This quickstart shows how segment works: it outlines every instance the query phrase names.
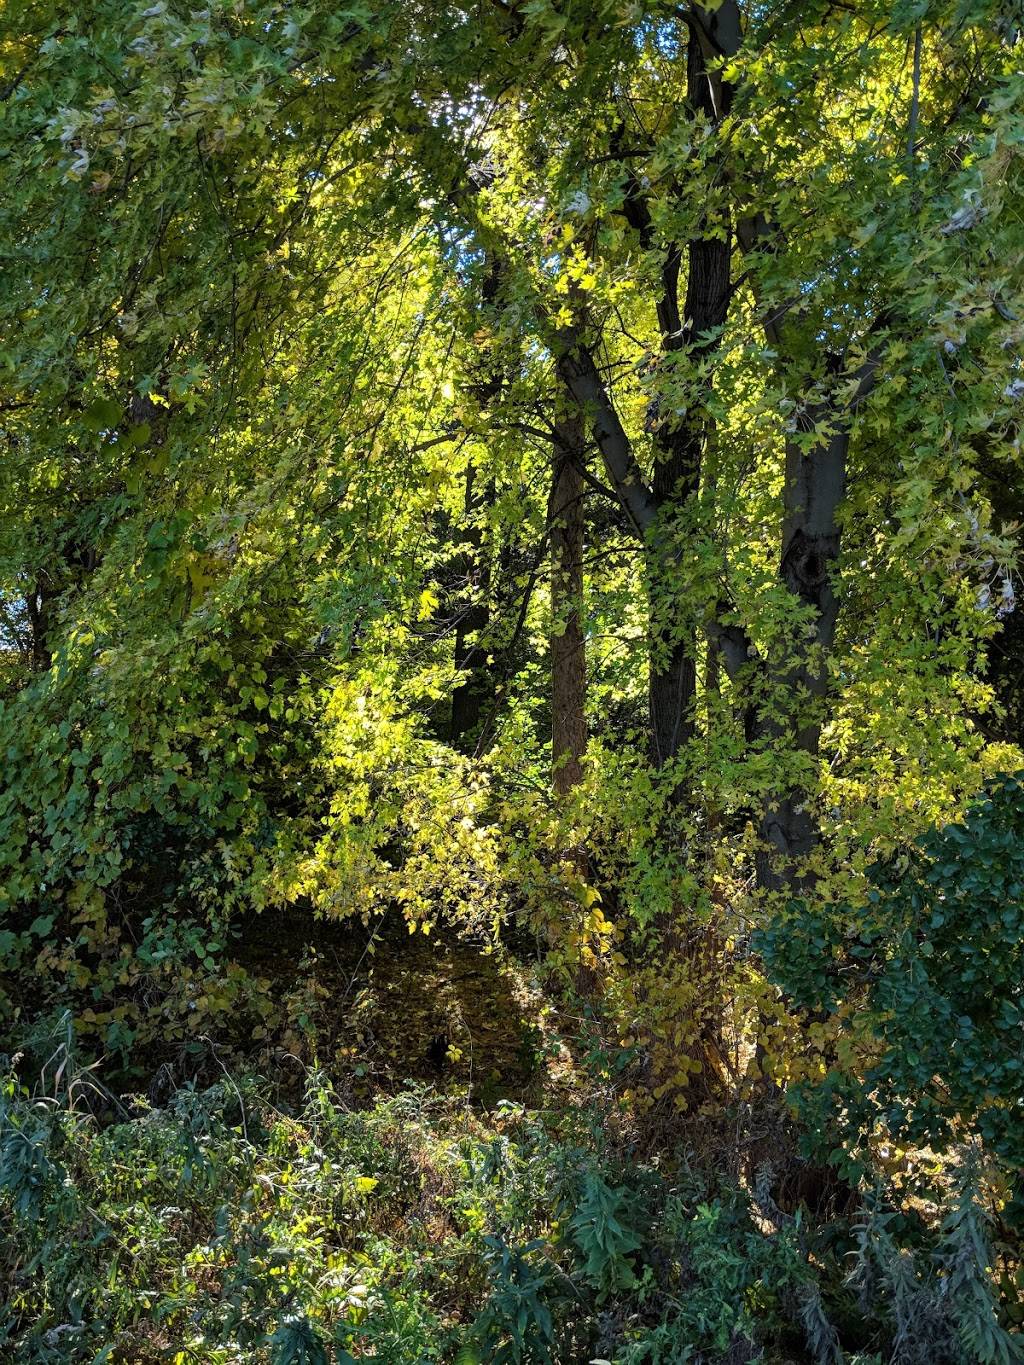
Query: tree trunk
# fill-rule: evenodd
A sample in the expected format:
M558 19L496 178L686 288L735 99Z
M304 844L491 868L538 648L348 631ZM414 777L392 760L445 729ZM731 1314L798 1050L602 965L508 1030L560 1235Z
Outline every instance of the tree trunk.
M462 679L452 692L450 738L456 743L470 734L478 724L490 681L486 664L487 652L479 637L489 624L489 609L486 596L489 584L489 566L483 550L483 537L479 527L471 524L465 532L469 547L459 558L459 585L464 594L456 626L453 665ZM464 506L468 520L477 509L478 501L474 492L476 470L471 464L466 473Z
M696 670L699 635L698 610L687 594L686 569L676 545L694 535L691 512L700 487L703 455L710 421L701 402L711 383L710 376L696 375L686 413L668 418L659 414L654 434L656 457L652 489L659 512L650 541L648 565L651 600L652 644L649 685L651 761L658 768L670 763L695 734ZM678 279L683 256L674 242L668 248L662 270L662 297L657 307L665 359L686 349L689 364L696 367L716 350L729 311L732 239L727 225L704 221L703 229L720 229L720 235L695 237L686 244L686 292L681 314L678 301ZM712 119L719 114L704 52L696 34L691 34L687 55L688 98L692 109ZM647 224L634 209L634 221L643 229Z
M567 419L558 425L548 519L550 528L552 633L550 638L552 703L552 777L555 794L564 796L581 781L587 738L585 710L586 690L586 657L581 615L583 584L584 514L584 480L579 468L584 442L582 426L578 419Z
M840 548L840 532L835 518L845 490L849 433L845 428L831 436L826 447L804 455L793 442L787 443L780 578L802 607L812 609L810 623L794 632L780 656L770 666L770 697L773 719L759 726L761 735L775 742L786 738L794 753L816 763L829 690L828 653L834 640L840 605L832 578ZM811 793L803 783L797 783L768 804L761 815L762 848L757 859L758 882L764 889L798 895L807 891L812 882L805 863L821 839ZM825 413L811 409L803 423L808 431Z
M33 671L40 672L48 669L52 661L50 645L50 606L54 593L46 580L47 576L43 574L39 578L33 591L27 595L25 600L31 635L31 664Z
M992 687L1002 714L989 711L977 717L976 723L990 740L1024 745L1024 602L1002 598L999 614L1001 623L1000 631L988 643L984 678ZM1024 522L1024 489L1005 478L1005 466L985 457L980 463L981 482L992 505L997 525L1005 527Z
M467 522L466 538L470 548L461 556L460 577L464 586L465 600L457 621L454 654L455 669L466 679L453 690L451 709L451 739L456 742L470 735L479 725L483 706L493 682L487 665L488 647L480 638L490 624L488 597L491 584L491 564L481 529L472 518L479 507L494 505L495 493L493 478L487 483L482 499L475 492L476 469L470 463L466 472L464 508ZM503 380L502 372L494 363L489 350L484 348L481 371L471 389L482 415L487 415L501 391ZM482 320L486 322L499 297L503 277L500 258L487 259L481 286Z
M659 642L653 640L649 679L649 740L651 763L658 768L664 767L674 759L682 748L693 736L695 727L694 704L696 689L696 670L693 656L694 638L688 630L684 636L668 644L661 640L662 651L658 656L653 653Z

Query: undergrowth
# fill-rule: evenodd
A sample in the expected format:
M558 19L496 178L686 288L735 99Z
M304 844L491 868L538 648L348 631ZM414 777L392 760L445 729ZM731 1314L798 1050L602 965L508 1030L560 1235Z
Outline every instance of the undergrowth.
M336 1365L364 1358L401 1365L432 1361L471 1365L568 1365L595 1361L623 1365L802 1360L1010 1362L1014 1343L998 1324L988 1280L985 1221L967 1186L942 1227L912 1255L899 1244L891 1213L877 1207L814 1241L797 1215L783 1215L763 1194L711 1182L681 1157L642 1161L596 1108L552 1116L504 1102L486 1115L420 1087L357 1111L347 1107L322 1072L309 1070L301 1103L287 1107L267 1080L232 1075L207 1088L181 1085L161 1107L106 1093L97 1074L65 1051L31 1093L9 1068L0 1103L0 1282L8 1287L0 1312L0 1358L32 1365L171 1362L193 1365Z

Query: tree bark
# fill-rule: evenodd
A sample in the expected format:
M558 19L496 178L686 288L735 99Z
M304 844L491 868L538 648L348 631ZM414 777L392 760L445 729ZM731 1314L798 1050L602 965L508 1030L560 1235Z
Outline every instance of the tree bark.
M1004 600L1000 613L1001 629L988 643L984 679L992 686L1001 714L989 711L978 717L976 723L990 739L1024 746L1024 602ZM1005 466L986 457L980 463L981 482L993 508L997 523L1005 526L1024 522L1024 489L1005 479Z
M25 600L31 635L31 665L34 672L46 671L51 666L52 658L50 646L50 608L52 599L55 595L46 575L42 574L38 579L35 588L27 595Z
M610 479L638 539L645 543L650 624L649 745L652 764L659 769L671 763L695 734L696 666L699 637L699 613L687 593L685 559L678 545L691 532L685 521L699 490L707 424L701 401L711 381L706 375L696 375L685 413L652 413L655 466L649 487L642 478L632 447L578 326L561 332L559 372L573 398L590 422ZM732 243L728 225L705 221L703 235L686 242L685 253L676 241L665 244L656 309L660 330L661 365L671 367L672 357L686 350L688 364L698 367L717 347L731 299L730 270ZM687 51L688 98L693 109L709 117L720 117L723 85L708 67L709 55L694 27ZM622 210L646 250L655 246L655 231L646 192L633 177L628 182ZM681 312L679 298L680 272L685 258L687 268L685 296Z
M488 483L482 498L475 492L476 470L471 463L466 470L464 509L467 523L466 538L469 547L460 558L460 577L464 586L465 600L457 621L454 654L455 669L466 679L453 690L451 706L451 739L456 742L471 734L478 725L491 681L487 664L487 646L480 639L490 623L488 596L491 583L491 563L487 554L482 530L473 517L480 507L494 505L495 491L493 480ZM482 371L471 390L482 412L486 414L501 391L503 376L486 351ZM481 301L484 319L497 302L501 290L502 268L500 259L488 258L481 285Z
M786 441L784 503L779 577L800 606L810 609L804 626L768 660L759 661L762 679L768 683L768 706L763 712L749 703L744 725L750 742L786 743L810 764L817 761L829 694L828 653L834 642L840 604L833 577L841 546L836 514L845 493L848 450L853 413L873 387L878 360L874 352L854 378L852 392L843 398L835 395L805 406L799 427L805 434L820 424L832 426L822 445L806 454L794 440ZM804 895L814 882L806 863L821 837L808 784L797 782L766 803L759 820L762 845L757 858L757 880L764 890ZM688 12L691 36L713 69L706 77L708 115L718 121L729 109L735 92L712 59L735 57L743 40L738 0L724 0L714 11L695 5ZM739 220L736 236L745 255L778 249L785 244L762 213ZM747 669L752 652L744 630L733 626L713 630L725 663L734 676ZM793 300L762 309L761 325L768 343L784 353ZM825 357L839 385L842 357L834 354Z
M693 381L684 414L659 415L654 432L656 459L651 488L658 511L647 560L651 600L651 656L649 688L651 760L656 768L669 764L692 738L696 727L697 660L699 644L699 613L687 593L686 566L676 542L693 534L694 528L684 524L700 489L708 419L701 402L711 383L710 377L698 374ZM716 350L731 300L730 273L732 242L729 226L704 220L703 234L686 242L686 286L682 312L679 306L679 277L683 256L676 242L668 244L662 268L662 296L658 303L663 365L685 349L689 365L697 367ZM721 85L708 69L708 59L696 30L691 30L687 53L688 101L692 110L712 119L721 116ZM629 214L642 239L650 239L651 226L648 206L631 185ZM684 536L673 535L682 514Z

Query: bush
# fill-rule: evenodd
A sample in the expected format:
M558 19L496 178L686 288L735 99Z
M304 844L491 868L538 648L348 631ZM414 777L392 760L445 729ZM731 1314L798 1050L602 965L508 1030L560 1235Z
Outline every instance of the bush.
M626 1364L738 1357L737 1345L778 1331L781 1310L811 1272L791 1235L761 1232L742 1193L716 1198L691 1181L686 1195L665 1173L607 1147L599 1114L584 1114L554 1135L536 1115L507 1103L485 1118L424 1091L408 1091L363 1112L348 1111L315 1071L296 1112L282 1112L263 1081L230 1077L207 1089L179 1088L162 1108L113 1098L67 1053L55 1091L31 1096L9 1073L0 1104L0 1278L10 1289L0 1315L0 1354L28 1365L167 1360L312 1365L356 1360L537 1363L605 1359ZM109 1109L114 1121L101 1124L91 1108Z
M865 904L817 907L796 903L757 941L774 978L799 1008L841 1017L844 1033L870 1061L860 1073L835 1067L821 1087L803 1094L805 1108L814 1121L842 1110L844 1139L851 1153L880 1130L901 1145L947 1150L972 1130L1010 1174L1024 1170L1024 804L1023 774L994 781L961 822L932 830L906 855L874 867Z

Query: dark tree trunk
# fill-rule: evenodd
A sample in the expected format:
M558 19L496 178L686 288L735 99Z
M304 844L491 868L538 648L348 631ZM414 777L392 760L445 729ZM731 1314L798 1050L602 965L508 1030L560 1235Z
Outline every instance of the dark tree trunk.
M700 487L703 456L709 422L701 401L712 379L700 375L694 382L687 413L670 419L659 413L655 430L656 459L652 487L658 513L650 539L648 567L651 600L650 743L652 761L658 768L672 761L695 734L696 669L699 635L698 613L687 592L686 567L675 545L694 534L691 512ZM705 221L704 230L721 229L721 235L696 237L686 244L686 291L681 313L677 296L682 254L675 243L669 246L662 269L662 296L657 307L662 336L663 365L672 365L672 356L686 349L690 366L699 366L717 347L730 303L731 234L727 225ZM691 34L687 57L688 98L692 109L712 118L718 113L705 55L696 34ZM634 222L646 229L634 211Z
M988 643L985 679L992 687L999 710L998 715L988 712L978 718L978 724L990 739L1024 746L1024 605L1016 605L1013 610L1003 617L1000 632Z
M455 669L465 679L454 688L451 707L451 738L455 743L469 736L479 725L483 707L493 681L487 663L487 642L481 638L490 624L489 592L491 585L491 563L482 532L475 515L481 507L494 505L495 491L493 480L489 481L481 499L475 488L476 470L471 463L466 472L464 507L466 516L468 548L460 558L458 571L464 599L457 621L454 654ZM479 375L471 390L482 413L486 414L502 389L503 375L485 349ZM501 261L495 257L486 261L481 287L484 322L499 298L502 278Z
M1003 599L1000 609L1001 629L988 643L985 679L992 687L1000 713L988 712L977 718L978 726L992 739L1024 746L1024 601ZM986 459L981 464L983 486L992 506L998 524L1005 526L1024 522L1024 490L1006 480L1004 467Z
M805 759L808 769L817 763L822 726L827 716L829 686L828 655L834 641L839 605L832 577L841 547L837 513L845 488L849 432L853 411L872 389L878 358L875 353L861 366L853 396L844 404L808 404L802 423L804 433L830 421L834 430L826 445L805 455L793 441L787 441L782 542L779 577L800 605L810 609L807 633L795 631L791 640L769 659L750 666L750 640L740 627L714 625L722 659L733 678L757 671L769 694L766 708L750 697L744 720L748 740L776 745ZM781 795L770 797L759 819L763 845L757 861L758 882L765 890L804 894L813 884L806 861L821 840L809 784L795 779ZM742 43L741 13L737 0L724 0L712 10L693 4L688 12L691 37L704 57L705 108L716 122L728 111L735 92L723 76L721 59L735 56ZM782 241L761 214L738 221L736 235L745 254L777 249ZM794 301L785 306L775 304L762 315L761 324L770 346L786 351L787 316ZM827 357L839 374L840 357Z
M479 723L490 680L486 664L487 650L479 637L489 624L488 590L489 586L489 568L480 527L472 522L465 533L468 547L459 558L458 583L463 596L456 625L454 652L454 665L460 680L452 693L450 735L456 743L470 734ZM474 493L476 469L470 464L466 473L464 505L467 519L472 518L480 505Z
M780 578L802 607L811 608L810 624L794 633L768 669L772 720L760 723L760 734L772 741L785 740L792 751L814 763L818 758L821 728L826 715L829 688L828 655L834 640L840 606L833 578L840 548L837 512L845 491L849 431L833 434L826 447L804 455L794 443L787 443ZM807 859L821 840L812 794L800 783L769 802L760 819L763 846L757 862L758 882L765 889L798 895L807 891L813 880L807 870ZM804 421L808 431L825 413L812 410Z
M652 641L652 655L649 674L649 745L652 765L660 768L671 762L692 737L695 729L694 701L696 692L696 670L693 652L695 642L691 630L687 630L681 639ZM652 607L652 616L657 609Z
M32 592L26 598L26 609L30 627L31 636L30 640L31 666L34 671L44 671L49 668L52 660L49 638L50 632L50 606L52 594L43 578L40 578Z
M584 480L578 463L583 458L584 439L581 422L574 418L558 425L548 516L550 531L552 632L550 641L552 702L552 781L556 794L565 795L582 780L587 735L585 711L586 691L586 656L581 614L583 588L584 516Z

